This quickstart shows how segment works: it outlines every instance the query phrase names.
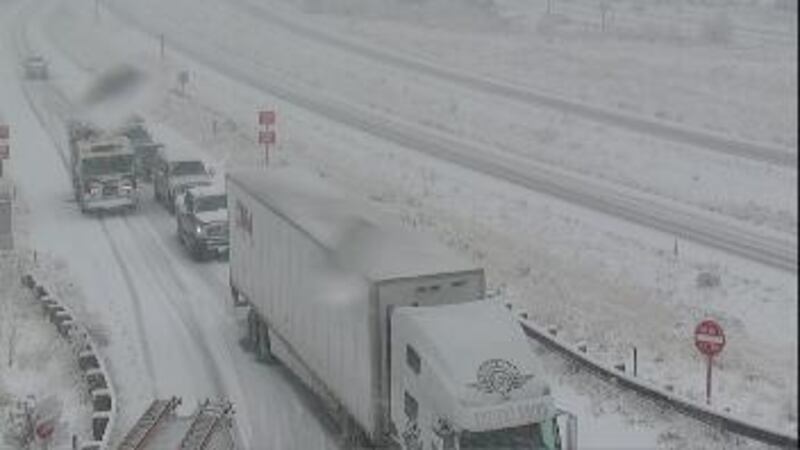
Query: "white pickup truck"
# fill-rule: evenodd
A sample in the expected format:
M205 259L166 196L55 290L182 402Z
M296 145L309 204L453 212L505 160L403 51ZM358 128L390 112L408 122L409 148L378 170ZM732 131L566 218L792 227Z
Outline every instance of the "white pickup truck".
M178 237L183 245L187 248L194 259L201 260L208 256L227 256L229 247L229 234L227 200L224 186L220 185L191 187L176 201L176 217Z

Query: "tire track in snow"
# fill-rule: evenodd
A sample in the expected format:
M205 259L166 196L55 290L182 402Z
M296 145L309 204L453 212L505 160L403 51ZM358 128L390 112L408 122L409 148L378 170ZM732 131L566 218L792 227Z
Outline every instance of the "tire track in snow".
M115 260L122 274L131 299L133 300L134 320L137 331L140 337L139 341L144 350L143 355L150 385L154 391L156 386L155 381L156 380L151 348L149 341L145 338L146 334L144 326L144 317L141 305L141 298L131 275L130 270L124 260L112 234L109 232L105 218L100 217L100 226L110 247Z
M68 179L71 177L67 153L59 134L56 130L57 126L53 118L54 113L58 116L56 120L64 121L65 113L68 108L68 103L62 93L48 84L38 83L42 95L35 95L31 92L30 84L23 82L21 90L30 108L37 120L48 135L53 144L60 162ZM29 19L33 15L32 6L37 6L37 2L29 2L25 9L18 12L21 17L13 34L14 38L14 49L20 59L25 54L31 54L27 36ZM106 226L105 220L101 216L99 223L112 254L116 260L130 297L135 300L135 306L138 305L138 293L133 284L127 267L120 258L119 251ZM151 350L147 344L142 342L144 338L141 311L134 306L135 323L136 330L139 335L140 352L143 357L148 378L152 390L155 390L155 381ZM50 106L56 109L46 108L41 103L46 99L52 100ZM68 187L72 189L71 182Z

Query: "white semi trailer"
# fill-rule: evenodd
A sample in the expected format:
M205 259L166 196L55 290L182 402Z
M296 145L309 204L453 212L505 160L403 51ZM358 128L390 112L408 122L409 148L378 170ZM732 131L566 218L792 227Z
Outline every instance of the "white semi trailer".
M230 172L226 177L230 223L230 281L234 302L249 308L247 341L261 359L280 361L314 392L346 433L350 447L456 450L574 449L576 444L576 418L571 414L558 410L519 324L499 301L485 299L484 271L462 259L431 238L394 225L374 209L350 201L345 194L311 174L288 169Z

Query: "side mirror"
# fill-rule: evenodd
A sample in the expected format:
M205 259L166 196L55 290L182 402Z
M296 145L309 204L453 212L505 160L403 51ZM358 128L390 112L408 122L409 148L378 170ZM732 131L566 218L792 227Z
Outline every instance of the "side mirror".
M207 172L208 172L210 176L214 177L216 174L216 169L213 167L215 166L207 166Z

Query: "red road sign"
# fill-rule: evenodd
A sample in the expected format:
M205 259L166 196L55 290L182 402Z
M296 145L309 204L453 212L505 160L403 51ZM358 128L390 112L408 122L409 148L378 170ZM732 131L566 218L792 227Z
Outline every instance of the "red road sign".
M40 423L35 427L35 432L37 437L42 440L47 440L52 437L55 430L55 422L52 420L48 420Z
M716 322L712 320L704 320L698 324L695 330L695 345L700 352L711 357L721 352L725 344L725 335L720 325Z
M258 139L259 144L274 144L276 140L276 135L275 131L267 130L269 131L260 131Z
M265 125L269 126L275 123L275 111L270 111L267 110L263 111L259 111L259 125Z
M9 125L5 124L0 124L0 160L4 159L8 159L10 156L10 146L8 142L10 135L10 129Z

